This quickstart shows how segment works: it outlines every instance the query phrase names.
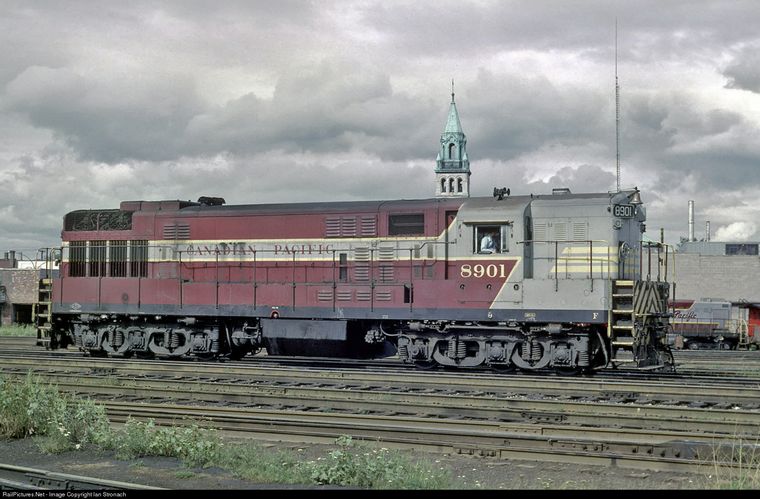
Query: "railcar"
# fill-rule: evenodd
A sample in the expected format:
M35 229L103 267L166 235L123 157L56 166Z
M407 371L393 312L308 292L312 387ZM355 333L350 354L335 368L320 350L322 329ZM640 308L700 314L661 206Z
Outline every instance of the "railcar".
M701 299L699 300L680 300L671 302L671 324L672 328L668 335L668 343L677 349L756 349L760 321L756 308L743 304L736 305L728 301L717 299Z
M269 354L368 357L393 354L420 367L489 367L496 370L551 370L574 373L624 364L643 369L673 368L672 357L665 340L668 327L667 253L663 245L642 243L646 214L638 189L577 195L563 188L544 195L510 196L508 189L494 189L494 197L247 205L227 205L222 198L204 197L194 201L124 201L115 209L79 210L64 215L60 273L53 283L52 346L74 344L93 355L161 357L238 358L265 347Z

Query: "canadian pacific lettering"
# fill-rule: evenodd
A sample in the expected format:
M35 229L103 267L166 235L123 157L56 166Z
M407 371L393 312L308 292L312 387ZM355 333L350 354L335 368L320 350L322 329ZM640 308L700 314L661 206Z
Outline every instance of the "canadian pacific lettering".
M202 256L216 256L217 254L221 256L248 256L258 253L264 255L291 255L295 254L306 255L322 255L331 253L333 249L331 244L289 244L255 245L238 242L230 242L208 245L188 245L181 252L189 257Z

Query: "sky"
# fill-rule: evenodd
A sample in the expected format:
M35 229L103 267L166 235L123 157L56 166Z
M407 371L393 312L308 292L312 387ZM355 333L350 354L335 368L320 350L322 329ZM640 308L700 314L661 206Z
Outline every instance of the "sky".
M225 198L228 204L344 200L409 199L433 197L435 161L449 106L452 78L470 160L472 196L491 196L494 186L508 186L513 194L549 194L554 187L568 187L574 192L605 192L616 188L615 91L615 26L617 21L621 187L638 187L648 212L647 236L658 240L660 227L672 245L688 234L688 200L695 200L697 239L705 237L705 221L710 221L713 240L760 241L760 37L757 1L682 0L599 1L537 0L294 1L290 0L64 1L0 0L0 251L15 250L29 258L41 247L59 246L63 215L73 210L117 208L122 200Z

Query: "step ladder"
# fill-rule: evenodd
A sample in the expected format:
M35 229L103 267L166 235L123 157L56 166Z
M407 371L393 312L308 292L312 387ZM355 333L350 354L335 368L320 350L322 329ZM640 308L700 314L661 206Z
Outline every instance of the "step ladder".
M50 346L52 323L52 279L48 278L41 278L38 284L38 301L32 305L32 314L37 332L37 345L49 348Z
M747 321L743 319L739 319L736 328L739 338L738 342L737 349L749 349L749 332L748 325Z
M635 314L634 307L634 280L629 280L611 280L612 289L607 333L612 347L612 357L611 361L617 364L634 362L633 355ZM630 358L618 356L622 352L630 352Z

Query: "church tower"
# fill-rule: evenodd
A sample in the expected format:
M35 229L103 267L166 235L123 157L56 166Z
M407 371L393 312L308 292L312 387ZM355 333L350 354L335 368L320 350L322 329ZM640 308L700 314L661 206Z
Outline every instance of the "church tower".
M454 98L453 83L452 79L452 90L450 107L446 124L440 140L440 149L437 157L435 170L436 178L436 197L470 197L470 192L469 180L470 172L468 156L466 150L466 137L462 130L460 121Z

